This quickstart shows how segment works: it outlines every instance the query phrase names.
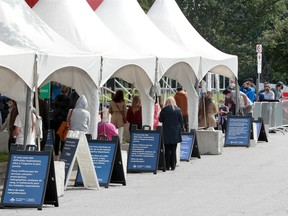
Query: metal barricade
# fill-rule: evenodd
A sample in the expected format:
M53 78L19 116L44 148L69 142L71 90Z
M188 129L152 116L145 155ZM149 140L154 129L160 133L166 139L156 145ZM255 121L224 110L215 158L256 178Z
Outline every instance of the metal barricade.
M283 128L283 126L288 125L288 101L284 101L284 102L254 102L253 118L258 119L256 118L261 117L263 120L264 124L269 125L269 129L272 130L279 128Z
M284 126L288 126L288 101L286 100L284 101L282 101L282 125Z

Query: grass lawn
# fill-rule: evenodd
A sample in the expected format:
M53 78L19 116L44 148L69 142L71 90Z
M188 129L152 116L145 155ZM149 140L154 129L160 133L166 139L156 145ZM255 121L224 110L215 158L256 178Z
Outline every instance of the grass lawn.
M9 157L9 154L8 153L0 152L0 163L3 162L7 162Z

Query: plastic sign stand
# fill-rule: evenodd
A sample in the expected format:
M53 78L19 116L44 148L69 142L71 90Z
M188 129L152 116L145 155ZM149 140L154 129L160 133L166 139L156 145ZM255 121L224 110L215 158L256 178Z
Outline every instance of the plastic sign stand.
M198 145L196 137L196 131L192 129L190 133L183 133L181 134L182 138L182 142L180 144L180 161L185 161L189 162L192 156L195 157L195 156L199 158L200 158L200 154L199 152Z
M88 144L92 157L94 165L94 169L96 170L98 179L100 186L104 186L104 187L108 188L110 183L114 183L119 184L126 185L126 181L125 178L121 152L119 140L118 136L114 136L112 140L89 140ZM83 182L81 173L83 172L79 169L76 177L75 186L79 186L83 185Z
M59 207L56 185L55 177L54 162L52 158L53 152L52 148L46 148L46 150L41 152L35 151L11 151L7 167L6 175L1 201L1 208L8 207L23 207L36 208L41 211L43 204L50 204Z
M252 123L252 119L251 117L241 116L228 116L225 137L225 141L224 146L243 146L250 147L251 127Z
M266 133L264 124L263 119L259 117L258 120L253 120L253 134L252 132L253 138L256 144L259 141L263 141L268 142L267 134Z
M161 127L159 127L155 130L137 130L135 126L131 128L130 143L129 151L128 153L127 172L152 172L157 175L160 148L162 143L161 140L162 133L161 132Z
M66 139L60 160L65 162L65 183L64 187L66 190L76 158L80 169L81 169L84 187L91 189L100 189L95 169L94 168L92 157L89 148L86 136L83 132L75 131L69 131L68 135Z

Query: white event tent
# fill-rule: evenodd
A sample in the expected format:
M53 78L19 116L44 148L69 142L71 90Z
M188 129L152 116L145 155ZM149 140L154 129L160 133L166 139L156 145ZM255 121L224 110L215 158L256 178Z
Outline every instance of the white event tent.
M25 117L25 108L27 91L28 89L32 90L34 85L33 80L35 56L35 53L33 52L15 48L7 45L4 43L0 42L0 73L1 77L0 82L0 93L16 101L18 105L18 111L21 119L24 123Z
M178 6L175 0L156 0L150 9L147 14L148 16L159 29L168 37L178 45L189 52L195 53L201 56L201 68L199 71L198 78L202 79L208 71L228 77L233 78L237 77L238 73L238 60L237 56L233 55L227 54L217 49L207 42L194 28L189 22L184 15Z
M0 0L0 40L9 45L16 47L21 47L35 51L37 55L37 66L38 80L37 87L51 81L56 81L73 88L77 89L78 93L86 95L89 105L88 109L89 109L91 116L91 122L89 132L93 135L97 129L98 109L99 105L97 95L97 85L99 82L99 77L101 57L84 52L81 51L56 33L41 20L23 0Z
M198 122L197 118L198 108L198 95L194 87L197 77L200 61L200 57L191 53L191 51L189 54L179 47L164 35L151 21L144 12L136 0L104 0L100 5L95 12L104 23L124 42L134 49L144 53L156 56L158 59L158 69L157 82L164 75L176 80L183 85L188 94L189 118L189 124L190 128L197 128Z
M40 0L33 8L40 18L56 32L79 48L102 56L103 58L99 86L103 86L111 76L119 77L126 81L134 84L141 94L142 108L142 114L143 124L152 126L153 120L153 108L154 100L149 96L149 91L155 81L155 70L156 58L152 56L140 54L131 49L119 39L102 22L96 15L89 5L86 0Z

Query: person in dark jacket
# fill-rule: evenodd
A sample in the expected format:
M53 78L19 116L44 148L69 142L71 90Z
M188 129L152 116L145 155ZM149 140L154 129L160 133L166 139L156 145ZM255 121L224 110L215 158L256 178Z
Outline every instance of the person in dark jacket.
M177 143L183 142L182 141L181 133L183 122L183 118L180 109L177 107L175 99L172 97L168 97L165 103L165 104L164 108L160 111L159 121L162 122L165 151L165 158L166 168L168 171L171 167L171 170L175 170L176 166L176 153Z
M38 94L39 112L40 117L41 115L42 121L42 131L43 137L40 143L41 151L43 151L45 147L47 141L48 131L50 127L49 118L49 107L48 102L43 99L40 98L40 89L38 89ZM33 106L36 107L35 104L35 95L34 97Z
M62 142L57 132L60 126L63 121L66 121L67 115L71 106L71 99L68 97L69 87L63 86L61 88L61 94L57 95L55 99L54 110L53 116L53 120L55 136L54 150L55 152L55 160L58 160L59 152L61 146L61 151L62 151L64 144L63 140Z

